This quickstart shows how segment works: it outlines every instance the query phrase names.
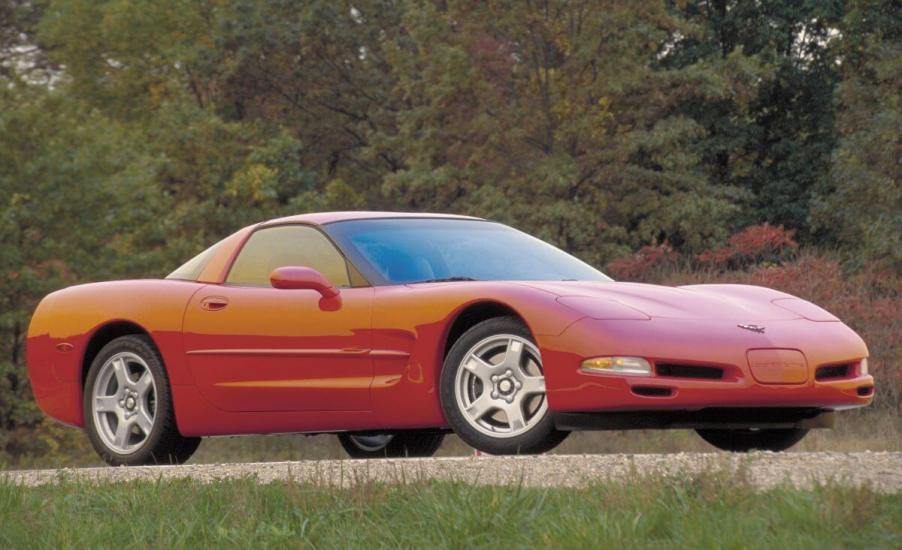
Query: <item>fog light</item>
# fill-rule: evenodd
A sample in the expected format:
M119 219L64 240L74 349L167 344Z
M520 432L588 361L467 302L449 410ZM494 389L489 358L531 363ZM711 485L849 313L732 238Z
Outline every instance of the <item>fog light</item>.
M866 358L861 360L859 367L859 375L862 376L868 375L868 362Z
M630 375L651 375L652 371L650 363L645 359L637 357L600 357L586 360L582 362L581 369L586 372L595 373L604 373Z

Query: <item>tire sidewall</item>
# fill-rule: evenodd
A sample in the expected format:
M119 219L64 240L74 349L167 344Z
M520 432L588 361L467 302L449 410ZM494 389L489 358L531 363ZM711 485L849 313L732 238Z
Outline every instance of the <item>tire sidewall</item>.
M359 447L352 437L355 434L347 433L337 434L340 443L350 457L360 459L383 458L431 457L440 447L444 437L443 432L432 430L404 430L392 433L393 437L383 448L376 450L370 450Z
M803 439L810 430L798 428L791 429L765 429L754 431L725 429L721 430L711 429L701 429L695 430L705 441L719 449L730 452L748 452L756 450L776 452L784 451L792 447Z
M500 334L511 334L522 337L535 344L535 340L527 327L518 319L511 317L497 317L480 322L469 329L454 343L444 361L440 379L440 400L446 420L457 435L470 446L485 452L498 455L531 454L542 452L553 446L563 439L561 432L557 432L550 410L546 410L544 418L526 432L512 437L496 438L482 433L471 426L458 406L455 391L457 374L467 353L477 344L486 338ZM546 366L542 364L543 377L546 373Z
M133 335L118 338L105 345L93 360L83 387L83 407L85 430L93 446L103 460L112 465L127 465L155 463L159 462L153 452L160 446L169 419L172 415L172 402L168 381L162 361L155 347L146 337ZM132 453L122 454L109 449L98 434L93 412L93 389L101 368L112 356L124 352L131 352L141 357L147 365L154 379L156 407L153 426L150 434L141 448Z

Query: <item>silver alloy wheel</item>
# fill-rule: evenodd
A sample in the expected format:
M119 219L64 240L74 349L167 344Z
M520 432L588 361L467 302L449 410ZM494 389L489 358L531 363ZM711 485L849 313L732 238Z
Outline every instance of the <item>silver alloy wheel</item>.
M132 454L141 448L146 442L153 428L156 411L156 389L154 377L147 364L138 354L123 351L112 356L101 367L92 389L92 415L96 431L106 447L119 454Z
M546 389L539 350L532 342L520 336L509 334L501 334L489 337L479 342L468 351L456 373L455 384L455 396L459 409L468 423L483 434L498 438L514 437L525 433L544 418L547 411Z
M383 450L390 443L394 436L391 434L376 434L372 435L348 435L354 444L362 450L369 452L375 452Z

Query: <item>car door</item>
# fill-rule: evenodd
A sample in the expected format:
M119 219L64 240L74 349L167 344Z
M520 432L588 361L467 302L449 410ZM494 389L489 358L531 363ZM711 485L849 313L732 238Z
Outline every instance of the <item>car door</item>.
M371 311L373 292L371 287L351 288L348 263L329 239L316 227L296 224L259 228L250 236L237 256L224 284L205 286L194 295L186 310L183 331L187 361L200 392L218 408L229 411L358 411L371 409L370 388L373 377L371 350ZM341 291L336 298L325 298L315 289L276 289L270 285L269 276L273 269L287 266L302 266L316 269Z

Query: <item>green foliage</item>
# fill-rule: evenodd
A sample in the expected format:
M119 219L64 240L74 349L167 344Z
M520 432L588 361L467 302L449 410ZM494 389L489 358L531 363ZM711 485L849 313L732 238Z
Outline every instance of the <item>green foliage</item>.
M786 485L760 492L731 473L715 471L702 476L681 478L637 475L628 482L601 482L582 489L475 485L443 482L399 484L357 483L343 490L320 483L274 482L263 484L254 479L203 482L190 480L115 483L66 481L27 489L0 480L0 543L5 547L94 547L108 545L110 540L143 546L174 547L216 546L235 547L435 547L439 548L506 547L619 547L626 541L628 547L756 548L891 547L898 544L901 506L899 494L880 494L869 488L851 488L833 484L800 490Z
M897 2L862 2L855 1L842 23L841 32L847 37L841 50L844 79L837 91L841 137L833 155L830 177L814 213L815 223L823 230L836 227L839 241L862 252L858 259L873 259L902 272L902 133L902 13Z
M121 146L125 137L116 125L94 114L76 111L65 96L32 90L27 94L15 88L0 91L0 235L0 354L0 449L15 455L26 449L40 449L47 442L38 437L28 442L28 428L47 426L31 400L24 368L24 336L36 299L53 290L90 278L109 278L122 273L116 268L118 232L127 227L132 217L141 214L128 206L149 182L142 160L134 155L130 148Z
M704 177L691 146L704 132L694 121L677 113L673 88L698 85L694 75L654 68L660 42L680 24L660 4L650 3L642 9L613 2L587 10L585 4L556 3L555 10L509 2L478 6L452 3L445 11L427 7L410 14L404 28L417 29L386 58L397 74L398 87L394 92L407 106L398 118L397 130L379 140L396 146L405 162L383 178L382 191L395 202L414 209L450 209L476 213L519 225L595 263L651 240L667 240L689 248L699 248L723 235L730 204Z
M686 33L676 36L662 61L665 65L690 69L706 74L709 81L719 83L687 94L684 109L707 130L707 137L699 143L702 165L715 183L740 188L743 208L740 218L742 224L768 222L798 229L806 236L811 197L828 172L830 155L835 142L833 92L839 77L834 47L838 39L836 29L844 10L842 1L749 0L675 2L675 8L690 24Z
M701 125L677 112L676 94L660 92L702 84L694 73L656 69L659 44L681 24L659 3L650 2L642 11L614 2L602 9L562 3L554 10L500 4L474 8L468 3L344 3L232 2L216 4L119 0L103 2L53 2L42 23L42 39L71 76L70 93L152 139L146 145L165 153L164 189L179 184L190 189L189 205L228 207L255 205L254 215L277 211L308 191L321 190L333 180L343 181L353 195L339 203L414 210L476 212L519 224L595 262L657 238L697 248L725 235L726 217L731 211L727 197L709 185L691 145L704 134ZM296 143L269 171L245 156L273 139ZM177 139L194 120L214 134ZM231 216L227 223L242 223L247 217Z

